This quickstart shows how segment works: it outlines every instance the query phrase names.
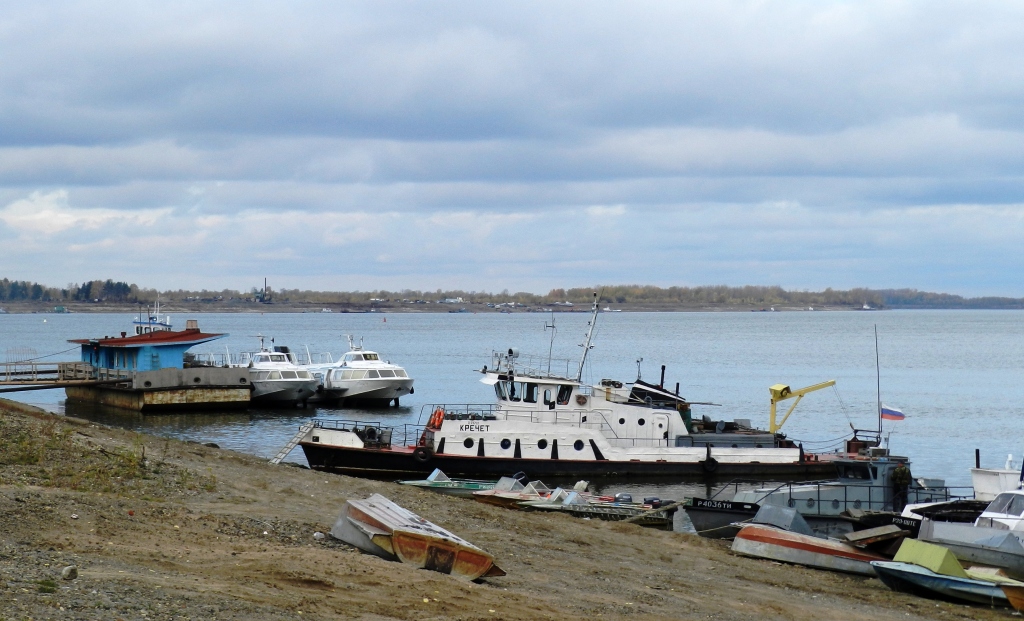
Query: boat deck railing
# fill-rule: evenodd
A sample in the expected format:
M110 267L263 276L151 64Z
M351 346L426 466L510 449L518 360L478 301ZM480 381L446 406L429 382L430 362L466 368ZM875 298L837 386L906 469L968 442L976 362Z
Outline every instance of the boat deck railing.
M314 429L324 429L353 432L368 446L376 446L382 448L387 448L391 446L413 446L417 445L425 429L423 425L406 424L394 425L385 425L376 421L364 421L333 419L314 419Z
M516 376L557 379L572 381L578 368L578 361L560 358L552 358L542 355L520 353L514 350L507 351L492 351L491 363L488 369L500 373L510 373Z

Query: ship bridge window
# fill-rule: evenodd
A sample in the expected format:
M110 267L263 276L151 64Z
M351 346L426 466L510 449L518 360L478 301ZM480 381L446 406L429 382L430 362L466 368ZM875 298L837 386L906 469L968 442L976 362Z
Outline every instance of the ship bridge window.
M282 363L287 362L287 357L282 354L277 354L270 356L270 362L277 362Z
M552 390L547 388L544 392L543 403L545 405L552 405Z
M522 395L524 391L524 387L523 382L510 382L509 397L510 401L521 401Z
M271 380L281 380L282 378L282 374L278 371L271 371L269 374L268 379Z
M292 371L282 371L281 374L283 379L296 379L296 372Z
M559 387L557 401L558 405L568 405L572 394L572 385L560 385Z
M367 361L378 361L379 359L379 355L375 353L367 353L363 355L363 359Z
M391 370L381 369L383 370L379 370L379 375L380 373L381 378L390 378L395 377L395 372Z
M504 382L498 382L494 384L494 389L498 400L507 400L507 397L505 389Z
M408 377L407 372L401 369L396 369L395 371L394 369L395 376L399 378L406 378Z
M258 356L254 359L256 363L264 363L269 362L269 358L266 356Z
M525 386L525 391L523 399L524 402L533 403L537 403L538 389L538 385L535 383L527 383Z
M839 464L837 467L839 477L848 479L867 480L872 479L871 474L867 465L857 464Z
M380 377L378 371L376 370L370 370L366 372L366 378L369 378L376 379Z

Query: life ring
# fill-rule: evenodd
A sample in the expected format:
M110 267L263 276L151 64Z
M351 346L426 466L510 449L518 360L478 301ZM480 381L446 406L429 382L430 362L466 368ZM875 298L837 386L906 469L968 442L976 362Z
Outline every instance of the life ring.
M436 429L440 428L443 422L445 413L444 409L440 407L435 409L428 422L428 427Z
M432 456L432 452L427 447L423 446L418 446L413 450L412 457L416 462L421 464L425 464L430 461Z
M576 396L576 403L581 406L582 406L586 405L587 401L587 397L586 396L581 394Z
M713 473L717 470L719 463L715 458L709 456L704 460L699 462L703 470L707 473Z

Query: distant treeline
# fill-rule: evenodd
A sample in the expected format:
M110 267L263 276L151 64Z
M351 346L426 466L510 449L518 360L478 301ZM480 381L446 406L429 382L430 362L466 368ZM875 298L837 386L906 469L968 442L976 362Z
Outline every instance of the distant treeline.
M967 298L952 294L925 292L914 289L866 289L836 290L829 288L819 292L789 291L779 286L743 286L659 287L647 285L605 285L601 286L551 290L546 294L502 291L497 293L456 290L423 290L331 292L291 289L267 290L265 301L276 303L367 306L372 305L390 306L405 303L445 301L464 304L515 303L530 306L558 303L589 304L595 291L599 293L599 303L691 307L741 306L746 307L825 307L832 306L886 308L1024 309L1024 298L990 297ZM109 279L70 284L63 288L54 288L32 282L0 279L0 301L79 302L103 302L150 304L157 300L158 290ZM160 298L166 302L222 303L227 302L256 303L264 300L264 289L255 287L247 291L176 290L159 292Z
M86 301L100 300L122 302L139 302L139 287L123 282L115 282L109 279L105 281L98 280L85 282L80 285L72 283L63 288L48 287L35 282L11 280L5 278L0 281L0 301L30 301L53 302Z

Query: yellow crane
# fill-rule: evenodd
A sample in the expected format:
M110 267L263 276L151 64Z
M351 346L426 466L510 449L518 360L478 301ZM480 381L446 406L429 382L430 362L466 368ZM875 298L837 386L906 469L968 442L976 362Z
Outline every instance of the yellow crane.
M791 389L789 385L778 384L771 386L769 389L771 397L770 414L770 432L775 433L782 427L799 402L806 394L835 385L836 380L828 380L828 381L795 390ZM776 407L777 403L794 397L796 400L789 409L778 424L776 422Z

